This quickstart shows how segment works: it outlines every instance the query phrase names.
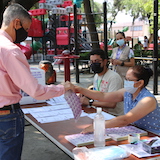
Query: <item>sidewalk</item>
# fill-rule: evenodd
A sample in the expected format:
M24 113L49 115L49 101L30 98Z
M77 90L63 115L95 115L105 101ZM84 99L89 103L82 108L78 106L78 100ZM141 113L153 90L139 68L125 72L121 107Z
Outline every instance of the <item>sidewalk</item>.
M53 143L36 129L31 125L27 122L26 123L25 132L24 145L22 155L22 160L73 160L67 155ZM75 71L72 66L71 69L71 82L76 85L79 85L86 88L92 84L93 76L93 74L89 73L80 73L79 77L80 83L76 83L76 80ZM56 70L57 76L57 84L63 82L64 82L64 69L62 64L61 68L62 72L58 72L58 66L55 65L54 68ZM152 77L147 87L152 93L153 87L153 78ZM160 90L160 76L159 79L158 87ZM34 66L38 66L37 64L35 65L31 65Z

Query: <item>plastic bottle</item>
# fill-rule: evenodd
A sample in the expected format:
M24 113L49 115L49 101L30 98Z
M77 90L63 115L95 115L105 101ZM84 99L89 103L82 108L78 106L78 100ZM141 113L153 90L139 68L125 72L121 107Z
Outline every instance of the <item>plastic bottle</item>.
M94 146L97 147L104 147L105 145L105 121L104 117L101 112L102 112L102 108L97 108L97 113L94 118Z

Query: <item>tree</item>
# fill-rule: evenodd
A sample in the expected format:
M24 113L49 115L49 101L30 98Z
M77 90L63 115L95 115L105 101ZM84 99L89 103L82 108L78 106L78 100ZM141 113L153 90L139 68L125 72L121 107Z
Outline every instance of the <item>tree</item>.
M153 6L154 8L153 0L120 0L122 1L118 0L114 0L113 9L114 7L112 14L114 18L115 16L118 12L123 10L133 18L133 24L134 26L134 21L138 18L142 20L148 20L148 21L151 27L153 23ZM160 3L159 6L160 8ZM153 32L152 30L151 32ZM160 21L159 22L160 24Z
M88 28L90 33L91 41L93 42L92 44L92 48L98 48L100 47L99 44L98 34L96 28L94 17L92 13L90 0L83 0L84 7L84 11L86 15L87 25Z

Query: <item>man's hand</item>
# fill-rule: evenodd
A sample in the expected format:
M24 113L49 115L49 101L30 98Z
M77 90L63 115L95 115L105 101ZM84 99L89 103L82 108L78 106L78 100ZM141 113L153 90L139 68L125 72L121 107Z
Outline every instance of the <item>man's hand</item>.
M74 88L75 86L75 92L77 93L81 93L81 91L83 88L79 86L75 85Z
M62 84L64 86L65 90L65 92L69 90L73 90L71 91L75 92L75 87L71 82L67 81Z
M94 131L93 126L94 125L91 125L87 127L81 132L83 134L90 133Z

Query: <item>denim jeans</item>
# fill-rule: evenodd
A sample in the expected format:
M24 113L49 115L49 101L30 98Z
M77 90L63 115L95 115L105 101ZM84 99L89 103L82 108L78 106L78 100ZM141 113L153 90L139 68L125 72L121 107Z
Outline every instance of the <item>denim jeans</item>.
M16 110L12 110L10 114L6 115L0 115L0 160L20 160L21 158L22 149L24 137L24 115L21 109L14 109Z

